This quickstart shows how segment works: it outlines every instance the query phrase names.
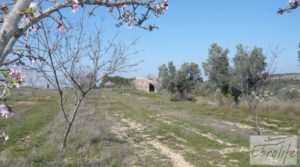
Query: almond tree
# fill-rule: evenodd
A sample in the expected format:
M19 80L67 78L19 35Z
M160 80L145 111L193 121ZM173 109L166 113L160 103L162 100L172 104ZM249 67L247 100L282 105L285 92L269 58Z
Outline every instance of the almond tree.
M291 12L300 6L300 0L288 0L288 4L290 5L284 8L280 8L277 13L280 15L284 14L285 13L289 13Z
M103 7L107 10L116 21L116 26L122 26L122 25L139 27L143 29L151 31L158 27L154 24L146 23L151 16L158 17L168 8L168 0L1 0L0 5L0 84L1 90L0 97L1 101L10 95L9 90L11 88L18 88L21 83L25 81L25 77L24 75L17 66L23 64L29 61L24 61L24 57L32 62L44 59L39 55L35 55L31 53L33 48L29 40L32 32L40 29L42 20L56 24L56 30L53 28L48 31L62 31L65 27L68 17L63 15L63 10L72 10L74 13L81 8L86 8L86 6L90 10L88 14L92 17L99 12L98 8ZM7 135L3 133L4 139L8 139ZM15 46L18 41L21 45Z
M281 51L278 46L270 52L270 61L268 65L266 62L266 57L264 53L262 48L255 47L249 52L241 43L237 47L237 52L234 58L234 66L232 70L230 82L232 96L233 95L235 98L244 97L250 108L252 112L254 120L256 124L256 130L258 135L262 135L261 129L259 125L259 116L258 109L259 105L258 100L256 97L262 95L264 91L264 86L267 76L272 72L275 59L277 58Z
M266 70L267 63L265 61L266 58L263 52L263 49L255 47L251 51L247 51L243 45L239 44L237 47L237 52L234 58L234 68L232 76L231 85L235 91L239 91L241 96L245 97L248 104L252 111L256 124L256 130L259 136L262 134L259 124L257 109L257 100L255 97L261 93L263 84L265 80L267 75Z
M94 0L41 0L37 1L27 0L6 0L0 3L0 66L5 62L7 55L13 52L15 43L30 29L35 29L41 26L37 23L46 18L50 18L53 22L57 23L57 27L59 30L63 29L65 18L62 13L62 9L68 8L76 12L80 7L84 7L87 5L91 5L94 7L90 10L89 15L94 15L97 10L96 9L100 7L105 7L110 14L117 20L117 25L120 26L124 24L128 26L136 26L151 31L158 27L152 24L144 25L145 21L152 15L159 17L168 7L168 0Z
M33 31L38 31L41 27L41 21L45 20L57 26L50 31L61 31L66 27L65 24L69 17L63 15L65 9L75 12L83 8L87 8L89 11L88 15L93 16L99 12L98 8L103 7L107 10L116 21L116 26L122 26L122 25L139 27L143 29L151 31L158 27L153 24L147 23L147 21L151 16L158 17L168 8L168 0L2 0L0 3L0 71L2 80L0 80L0 85L2 88L0 95L1 100L5 98L9 87L17 87L20 83L15 83L7 82L6 78L6 73L10 71L15 65L24 65L24 58L34 61L40 58L38 55L31 55L29 48L31 48L30 36ZM8 83L12 83L9 86Z
M56 88L57 88L60 99L60 106L66 125L65 130L62 136L62 141L61 148L65 149L67 145L67 139L70 131L75 120L81 105L88 94L96 84L105 75L109 75L115 72L121 72L130 70L135 64L129 63L130 56L137 53L132 47L134 46L136 41L134 41L128 45L124 45L115 41L115 38L106 44L103 40L103 34L100 28L96 27L94 31L89 33L84 29L83 22L69 25L69 30L62 32L54 32L50 30L54 27L41 21L41 29L33 34L32 33L33 43L39 43L39 47L30 47L31 54L40 56L41 57L32 63L26 63L26 68L40 73ZM72 84L72 97L68 96L70 91L69 89L64 88L62 81ZM67 109L67 100L68 98L68 103L73 105L73 109ZM72 26L76 26L76 28L72 28Z

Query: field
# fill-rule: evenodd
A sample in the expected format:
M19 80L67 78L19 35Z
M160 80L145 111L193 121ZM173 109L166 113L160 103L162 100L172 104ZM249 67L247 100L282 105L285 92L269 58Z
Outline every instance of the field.
M195 166L249 166L249 136L254 133L254 122L250 110L243 104L238 107L230 105L219 105L215 100L203 97L197 97L197 102L171 102L165 94L145 93L128 89L94 89L88 96L77 117L68 142L68 146L65 152L60 151L61 136L65 125L63 118L58 106L57 93L50 90L28 89L21 89L12 96L7 102L17 114L13 119L1 119L1 128L7 128L11 139L5 143L0 143L0 166L109 166L129 166L159 166L163 167L172 166L184 167ZM300 135L300 104L296 102L273 102L262 103L259 114L263 134L274 135L279 134Z

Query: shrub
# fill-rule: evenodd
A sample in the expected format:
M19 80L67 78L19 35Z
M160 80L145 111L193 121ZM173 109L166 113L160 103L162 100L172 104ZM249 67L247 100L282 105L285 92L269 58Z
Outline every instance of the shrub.
M286 92L285 92L283 96L285 100L296 100L300 99L300 92L298 90L294 89L295 90L290 90Z
M203 83L198 85L198 86L195 90L195 94L198 95L202 96L206 96L208 97L214 94L217 89L217 86L208 81L207 81Z
M183 96L182 96L178 93L174 93L176 94L171 94L170 101L176 102L181 101L188 101L195 102L196 100L195 96L194 96L190 94Z

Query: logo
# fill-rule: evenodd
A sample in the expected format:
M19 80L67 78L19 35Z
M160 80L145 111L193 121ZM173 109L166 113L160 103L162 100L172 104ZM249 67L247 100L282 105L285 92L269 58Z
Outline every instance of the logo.
M297 165L297 137L295 136L250 136L250 164L253 165Z

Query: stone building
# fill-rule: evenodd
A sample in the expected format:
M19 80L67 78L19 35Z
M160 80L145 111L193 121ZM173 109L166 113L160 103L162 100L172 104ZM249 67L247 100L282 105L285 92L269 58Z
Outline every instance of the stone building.
M115 87L115 83L112 82L112 81L108 81L104 83L104 87L107 88L111 88Z
M141 90L147 92L157 92L159 88L159 84L156 81L147 79L146 78L142 78L136 77L134 81L134 85L137 90Z

